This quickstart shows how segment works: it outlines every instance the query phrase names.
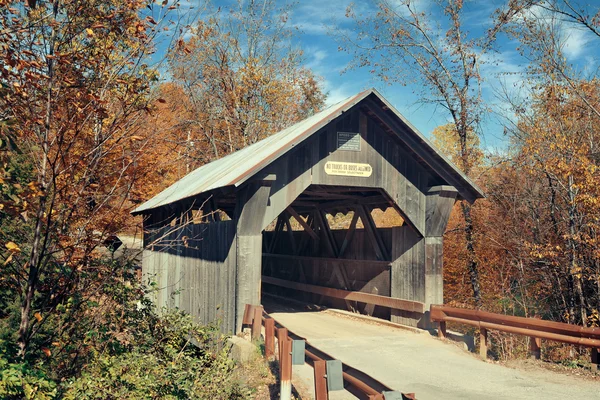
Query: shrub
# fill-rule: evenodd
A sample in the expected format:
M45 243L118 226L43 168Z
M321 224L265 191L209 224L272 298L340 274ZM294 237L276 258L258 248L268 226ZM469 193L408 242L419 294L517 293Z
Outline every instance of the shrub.
M232 381L231 375L234 365L227 357L227 352L223 345L223 338L218 332L217 327L201 327L193 323L190 317L180 312L172 312L164 315L153 329L153 335L142 345L129 352L116 355L104 355L85 367L81 376L68 383L64 399L139 399L143 398L168 399L228 399L237 397L239 390L236 383Z

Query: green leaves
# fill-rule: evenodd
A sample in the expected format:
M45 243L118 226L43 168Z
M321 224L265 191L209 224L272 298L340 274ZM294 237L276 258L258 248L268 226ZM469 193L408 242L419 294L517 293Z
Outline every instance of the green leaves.
M58 393L57 384L51 380L41 371L31 367L26 364L12 364L0 356L0 398L6 399L48 400L58 398Z

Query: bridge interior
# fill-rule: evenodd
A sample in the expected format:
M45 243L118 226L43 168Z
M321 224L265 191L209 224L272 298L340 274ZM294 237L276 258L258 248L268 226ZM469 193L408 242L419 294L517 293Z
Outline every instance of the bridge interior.
M289 288L292 282L386 296L390 296L390 282L392 239L392 227L406 224L395 204L383 190L374 188L311 185L263 231L262 268L262 295L274 295L389 319L390 309L341 299ZM290 282L286 288L271 283L270 277Z

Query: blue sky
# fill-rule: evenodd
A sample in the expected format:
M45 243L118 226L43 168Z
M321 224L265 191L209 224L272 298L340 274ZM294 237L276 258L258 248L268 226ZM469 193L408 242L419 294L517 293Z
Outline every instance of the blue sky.
M420 102L420 84L402 86L397 84L389 85L380 81L366 69L346 70L353 56L338 50L338 44L330 32L342 30L350 33L354 31L353 22L344 15L347 7L351 4L351 0L302 0L294 4L289 0L276 0L277 7L290 10L288 24L298 30L294 43L304 51L306 65L323 78L323 88L328 94L328 103L334 103L370 87L375 87L406 117L423 133L428 136L434 128L447 122L449 116L442 110ZM482 145L488 151L502 151L507 148L508 138L503 134L502 115L511 117L503 111L503 103L497 98L497 92L505 87L512 91L520 91L528 61L517 52L518 44L502 36L497 44L497 52L486 57L487 62L480 68L485 80L482 91L485 102L494 111L488 114L482 125L483 130ZM588 75L596 75L598 52L592 42L593 38L586 31L564 24L564 53L570 63ZM464 27L476 38L492 24L490 14L505 2L500 0L474 1L465 1ZM354 1L357 15L365 15L375 11L371 1ZM435 0L412 0L419 10L436 13ZM203 0L181 1L182 10L191 5L196 9L203 7ZM213 0L215 7L228 5L232 2Z

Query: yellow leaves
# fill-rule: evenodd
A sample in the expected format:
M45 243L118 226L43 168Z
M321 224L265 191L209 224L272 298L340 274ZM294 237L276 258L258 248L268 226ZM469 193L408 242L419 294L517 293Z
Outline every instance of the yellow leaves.
M11 241L5 244L5 246L9 251L9 255L6 259L3 264L5 266L9 264L13 259L15 254L19 253L22 251L21 250L17 244Z
M31 193L31 196L35 197L39 197L43 196L43 191L41 190L41 186L36 182L31 182L27 185Z
M93 37L94 35L94 31L90 28L86 28L85 30L87 34L88 37Z
M17 253L21 252L21 250L17 244L11 241L7 243L6 242L5 246L11 254Z

